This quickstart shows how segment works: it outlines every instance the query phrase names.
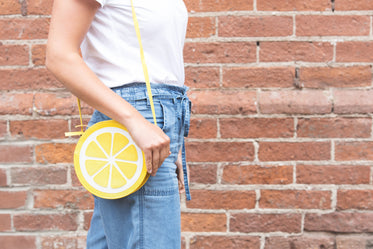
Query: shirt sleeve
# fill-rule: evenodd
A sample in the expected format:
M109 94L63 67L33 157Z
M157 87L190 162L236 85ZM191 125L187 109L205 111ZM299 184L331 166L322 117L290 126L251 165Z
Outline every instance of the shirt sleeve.
M106 0L96 0L99 4L100 2L100 4L102 8L105 4Z

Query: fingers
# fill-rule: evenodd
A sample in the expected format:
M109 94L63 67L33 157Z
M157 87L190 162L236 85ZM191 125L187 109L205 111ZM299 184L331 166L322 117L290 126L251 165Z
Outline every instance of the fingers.
M154 144L150 146L149 147L149 148L144 150L146 161L147 172L153 176L155 176L158 169L162 164L167 157L171 154L170 150L170 140L168 136L164 134L164 136L159 140L158 144Z
M152 168L153 170L152 161L153 161L152 158L152 151L150 150L144 150L145 158L145 160L147 171L149 174L152 174Z

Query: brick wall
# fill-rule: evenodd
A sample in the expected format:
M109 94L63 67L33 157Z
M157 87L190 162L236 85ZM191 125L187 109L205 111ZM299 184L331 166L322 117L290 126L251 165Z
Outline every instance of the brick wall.
M321 248L326 249L368 249L373 245L373 136L372 125L373 99L372 95L373 71L373 0L185 0L190 16L185 53L186 83L191 89L189 96L193 101L192 127L187 144L193 201L182 201L183 249L214 248L287 249ZM78 121L75 99L48 73L44 66L45 48L52 0L0 0L0 245L6 249L84 248L85 237L92 212L92 198L79 185L73 171L72 154L76 140L64 137L64 131L73 130ZM87 121L92 110L85 105L84 112Z

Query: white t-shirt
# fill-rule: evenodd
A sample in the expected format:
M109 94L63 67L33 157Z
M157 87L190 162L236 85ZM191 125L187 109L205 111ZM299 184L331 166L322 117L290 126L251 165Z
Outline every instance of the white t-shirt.
M135 82L145 82L140 56L139 44L136 35L133 20L130 0L95 0L102 5L97 12L84 40L81 45L81 50L83 58L89 67L93 70L103 83L109 87L114 87ZM138 19L146 63L148 67L150 82L183 86L185 80L183 56L183 50L186 32L188 18L188 14L183 0L134 0L135 11Z

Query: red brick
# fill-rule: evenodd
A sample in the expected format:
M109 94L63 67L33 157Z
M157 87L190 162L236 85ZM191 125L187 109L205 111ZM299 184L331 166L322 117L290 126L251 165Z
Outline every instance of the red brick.
M225 90L223 91L211 91L194 91L189 94L189 97L193 104L192 107L192 112L199 114L245 114L256 113L256 93L252 91Z
M185 0L185 3L188 9L188 11L199 12L207 12L228 11L253 10L253 0Z
M0 30L3 30L0 33L0 40L7 40L11 39L18 40L45 39L46 39L48 35L49 24L50 20L49 18L40 18L20 19L14 18L16 19L0 19Z
M26 139L33 138L45 139L60 138L64 138L64 132L68 131L68 120L25 120L23 121L10 121L10 132L12 136L26 138Z
M35 96L35 104L36 112L40 115L48 116L57 115L78 115L78 109L77 102L76 98L69 93L36 93ZM92 114L93 109L86 104L82 102L82 114Z
M53 3L53 1L47 0L27 0L27 13L31 15L47 15L51 14L52 7Z
M34 208L55 208L74 209L78 209L80 210L85 209L93 209L93 198L91 194L85 190L81 191L77 190L34 190Z
M328 0L311 0L307 1L299 0L285 0L281 1L275 0L257 0L257 9L261 11L326 11L331 10L331 2Z
M367 118L303 118L298 120L297 131L297 137L324 138L369 138L371 133L372 120Z
M295 69L292 67L271 67L267 68L239 67L224 67L223 70L223 87L234 87L257 88L282 87L292 87L294 82L295 74Z
M71 171L70 175L73 188L74 187L81 187L83 188L79 181L79 180L75 172L75 170L73 166L70 169L70 173Z
M67 169L64 167L57 167L55 166L51 167L47 167L43 167L33 168L15 168L11 169L11 180L12 184L33 185L40 185L42 186L46 184L55 184L62 185L67 183Z
M231 214L230 223L230 231L233 232L251 233L252 232L262 232L264 233L275 232L297 233L301 232L301 214L290 213L280 214L269 214L247 213L238 213L236 214Z
M181 249L186 249L186 242L185 237L182 236L181 239Z
M17 114L30 115L32 114L33 100L33 94L27 93L26 94L22 93L2 93L0 97L0 114L3 115Z
M226 232L227 226L227 219L225 214L203 213L182 213L181 216L181 227L183 232Z
M14 227L16 231L57 231L61 230L66 231L75 231L78 227L78 217L77 213L55 214L22 214L17 213L13 215Z
M339 189L337 195L337 209L340 210L352 209L363 210L372 210L373 208L373 191L365 189L366 190L353 190Z
M6 186L8 185L7 183L7 179L6 170L4 169L0 169L0 187Z
M188 22L187 33L186 37L189 38L202 38L202 37L206 38L215 35L215 17L189 17Z
M371 98L373 91L369 90L361 90L345 89L343 90L336 90L333 92L334 100L334 113L340 114L363 113L363 114L368 113L373 113L373 98Z
M6 137L7 135L7 121L0 121L0 139Z
M302 91L296 90L291 91L264 91L260 93L259 100L259 108L261 113L268 114L278 113L283 114L322 114L331 113L332 109L332 103L327 93L319 90L306 90Z
M36 249L36 240L34 236L11 235L8 235L4 234L0 236L0 243L3 247L5 249Z
M21 208L25 206L26 205L27 197L27 192L23 191L0 191L0 201L1 199L0 205L0 209L12 209Z
M32 45L31 51L32 55L32 63L35 65L45 65L46 55L46 45L44 44L35 44L37 45Z
M184 59L186 63L247 63L256 61L256 44L253 42L216 42L202 43L196 42L192 43L188 42L190 43L185 43L184 50Z
M335 147L335 160L340 161L345 161L366 160L373 160L373 142L367 141L369 142L336 142Z
M231 165L229 166L225 166L223 170L222 183L229 184L291 184L293 181L293 166L259 166L255 165L243 166L235 166Z
M258 153L260 161L296 161L300 160L305 161L320 160L331 160L331 146L330 142L260 142L259 147L259 153Z
M250 249L260 249L260 238L255 236L195 236L190 239L190 249L245 249L243 248Z
M373 41L351 41L347 42L343 42L337 43L336 50L336 61L339 62L369 62L369 63L373 61Z
M18 90L23 89L27 90L32 89L48 89L46 88L54 89L63 87L50 72L45 69L21 69L17 70L11 69L7 69L3 70L0 70L0 76L2 80L0 84L0 90Z
M369 184L370 178L370 166L346 165L297 165L296 172L297 173L296 178L297 183L304 184Z
M298 15L296 18L296 35L299 36L369 36L370 28L370 16L337 16L335 15L331 16L319 15L321 16L313 15L309 16L305 15Z
M337 11L344 10L346 11L351 10L369 10L369 11L373 9L373 2L370 0L339 0L335 2L335 10L339 10Z
M17 1L1 0L0 1L0 15L6 15L17 14L21 14L21 2Z
M9 214L0 214L0 232L11 231L11 215ZM0 196L0 198L1 200L2 198ZM0 240L1 242L1 238L0 236ZM1 192L0 194L1 195Z
M21 145L23 146L11 145L0 145L0 162L3 163L31 163L33 160L33 150L31 146L27 146Z
M367 249L372 246L373 237L359 236L349 236L345 235L347 236L337 236L336 239L336 249Z
M288 137L293 137L294 131L294 122L292 118L221 118L220 121L220 132L222 138L256 138L265 137L269 138ZM267 127L264 130L263 127Z
M307 248L311 249L315 248L326 249L335 249L334 237L320 236L312 236L307 235L303 236L294 236L283 238L285 237L267 237L265 241L265 249L303 249Z
M185 69L186 79L185 81L187 86L193 88L215 88L219 87L220 77L220 69L217 67L186 67Z
M307 88L318 88L341 87L353 87L370 86L372 81L372 75L370 66L353 66L351 67L321 67L301 68L299 74L300 78L299 79L302 85Z
M29 56L28 47L23 45L2 45L0 42L0 66L22 65L28 65L29 63Z
M189 138L216 138L217 136L217 121L216 119L204 118L192 118L190 121L190 125Z
M293 34L293 18L290 16L220 16L218 20L218 35L222 37L259 37L282 36L289 36Z
M80 237L72 235L71 237L59 236L57 236L41 237L41 249L84 249L85 247L85 237Z
M194 165L189 165L190 170L189 173L190 177L190 181L196 183L209 184L213 184L217 182L217 165L203 164L192 164Z
M84 224L83 226L84 230L88 231L90 227L91 217L92 219L93 212L85 212L84 215Z
M260 61L265 62L295 61L316 62L328 62L332 61L333 57L333 46L331 43L313 42L291 41L293 42L285 41L275 42L270 41L266 42L260 42Z
M261 190L260 198L259 203L260 208L286 209L331 209L331 191L323 191L301 190Z
M187 203L187 208L212 209L230 209L228 210L237 209L251 209L255 208L256 198L255 191L229 191L207 190L193 190L193 199Z
M35 147L36 161L39 163L47 164L47 163L51 164L62 163L72 163L73 161L73 155L75 147L75 144L63 144L61 143L57 144L52 143L48 144L44 144L38 145Z
M322 214L306 213L304 224L304 231L320 232L318 231L327 232L350 233L369 233L373 231L373 213L352 213L336 212L334 213Z
M187 155L188 161L193 162L223 162L221 161L229 162L252 161L254 158L254 147L252 143L248 142L187 142Z

